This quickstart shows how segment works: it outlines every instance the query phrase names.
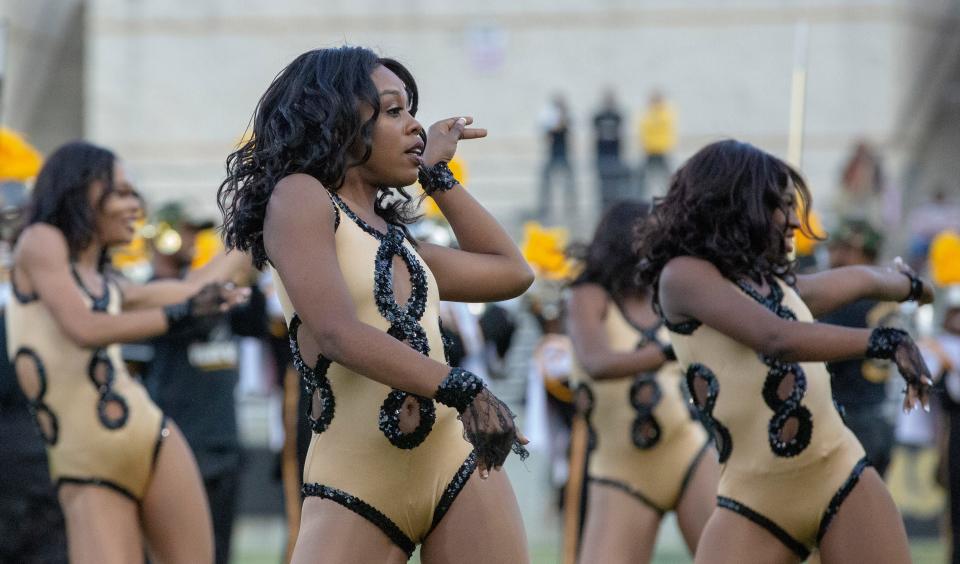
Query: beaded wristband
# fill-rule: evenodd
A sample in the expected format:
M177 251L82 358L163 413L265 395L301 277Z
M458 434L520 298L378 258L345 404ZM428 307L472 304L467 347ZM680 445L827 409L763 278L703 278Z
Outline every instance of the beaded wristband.
M434 398L439 403L452 407L462 414L473 401L476 396L486 387L481 378L474 374L461 368L453 367L437 388Z
M429 168L424 166L420 167L418 175L419 181L423 189L428 195L437 192L444 192L449 190L456 186L459 182L450 169L447 162L441 161Z
M889 360L893 359L896 350L899 344L910 337L905 331L898 329L886 327L881 327L873 330L869 338L866 353L866 358Z
M913 302L919 301L923 294L923 282L914 274L912 272L904 271L903 274L908 277L910 284L910 288L908 296L902 301L904 302L915 301Z

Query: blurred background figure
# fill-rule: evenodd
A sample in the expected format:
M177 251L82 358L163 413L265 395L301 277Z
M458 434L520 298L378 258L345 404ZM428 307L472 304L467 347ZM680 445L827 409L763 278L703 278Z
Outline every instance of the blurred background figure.
M639 137L643 152L638 174L640 182L642 196L648 200L665 195L669 185L669 178L672 173L670 157L677 144L676 121L675 111L660 91L654 90L650 96L647 108L640 118Z
M148 341L153 350L152 357L142 369L143 380L151 396L164 413L175 421L182 431L197 461L211 509L217 564L229 564L233 524L238 506L242 453L238 430L235 394L239 378L237 336L263 337L267 334L265 305L262 292L253 284L249 303L220 316L206 319L182 330L171 332ZM190 215L189 207L180 201L163 205L156 213L153 222L158 230L151 240L153 280L182 279L196 263L198 235L214 227L214 222Z
M883 477L890 462L894 440L895 406L889 399L888 390L891 373L895 369L890 362L871 359L857 359L828 363L834 401L841 407L844 421L863 446L867 456L879 474ZM862 265L876 265L883 243L882 235L864 220L847 219L831 235L828 242L829 268ZM899 304L868 299L861 299L838 309L820 318L820 322L857 328L900 325Z
M622 142L622 126L623 118L613 88L608 88L603 94L601 105L593 119L594 134L595 138L596 164L600 209L605 210L609 204L616 200L628 197L625 192L626 188L627 172L621 156Z
M18 386L13 367L8 358L4 307L10 294L9 281L12 243L21 226L29 197L26 183L37 174L42 163L39 153L16 133L0 127L0 462L0 562L32 564L67 564L67 551L64 520L55 489L49 478L46 452L28 401Z
M546 150L545 162L542 168L539 195L539 209L538 216L541 221L549 220L553 208L554 192L553 185L558 174L563 184L563 201L564 219L569 222L577 212L577 195L573 170L570 157L571 147L571 115L564 95L556 92L541 112L539 118L539 126L542 132Z
M854 146L843 168L833 207L834 217L864 220L874 226L882 225L885 219L884 208L884 197L886 185L886 179L879 152L865 140L858 140Z
M911 265L922 265L930 250L934 237L946 230L960 231L960 201L957 200L960 189L956 188L951 193L945 187L939 187L929 198L911 211L907 216L908 255Z

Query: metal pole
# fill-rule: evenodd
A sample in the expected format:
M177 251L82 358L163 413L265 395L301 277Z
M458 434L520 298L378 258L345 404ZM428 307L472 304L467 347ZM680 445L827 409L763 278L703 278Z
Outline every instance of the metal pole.
M802 164L806 89L807 61L809 26L806 21L798 21L795 27L794 62L792 75L787 156L787 161L796 168L800 168Z

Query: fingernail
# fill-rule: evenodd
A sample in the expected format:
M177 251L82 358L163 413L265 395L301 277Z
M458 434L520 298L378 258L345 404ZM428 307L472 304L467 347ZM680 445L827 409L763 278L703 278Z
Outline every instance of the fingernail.
M466 119L463 117L461 117L457 119L457 123L466 124Z

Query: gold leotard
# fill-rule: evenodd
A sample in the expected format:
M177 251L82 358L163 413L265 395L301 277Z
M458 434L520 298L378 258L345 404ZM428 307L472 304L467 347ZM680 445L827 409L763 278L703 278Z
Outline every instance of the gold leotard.
M463 439L463 429L455 410L425 398L396 390L321 357L314 362L301 358L297 335L301 323L277 273L274 277L284 313L290 325L291 346L295 363L313 403L309 417L313 432L304 470L304 495L322 497L343 505L374 523L398 546L410 555L440 521L476 467L471 445ZM437 361L446 362L439 324L439 294L434 277L397 225L391 225L387 233L378 232L355 215L338 196L331 194L336 214L335 240L339 267L348 286L358 319L403 341ZM403 306L397 304L392 289L394 256L400 256L410 273L411 297ZM409 396L419 403L419 427L406 433L400 430L399 410Z
M167 432L163 414L151 400L143 386L129 376L117 343L98 349L88 349L77 345L66 335L43 302L35 295L24 295L15 288L15 277L11 275L12 296L6 308L7 341L8 354L13 360L21 387L27 397L46 446L51 478L58 485L66 483L93 484L110 488L138 502L145 494L160 445ZM117 315L120 311L121 298L118 288L105 277L102 295L95 297L85 289L74 271L74 275L83 292L84 299L92 310Z
M588 474L592 483L619 488L661 514L676 508L698 459L707 451L708 436L702 425L693 418L683 393L681 371L677 363L669 362L655 373L641 374L634 377L592 380L578 364L574 371L574 380L586 387L592 399L589 417L594 445L590 455ZM610 350L624 352L631 351L648 341L657 328L644 332L630 324L616 304L610 299L606 312L604 326Z
M708 326L692 321L668 325L676 355L686 371L686 380L695 403L715 435L722 465L717 505L736 512L761 525L802 558L807 558L810 549L818 544L840 505L855 485L867 463L862 446L844 424L832 400L830 377L823 362L787 363L765 357ZM765 297L745 283L737 284L742 290L782 318L812 323L813 317L795 290L780 279L769 278L770 294Z

